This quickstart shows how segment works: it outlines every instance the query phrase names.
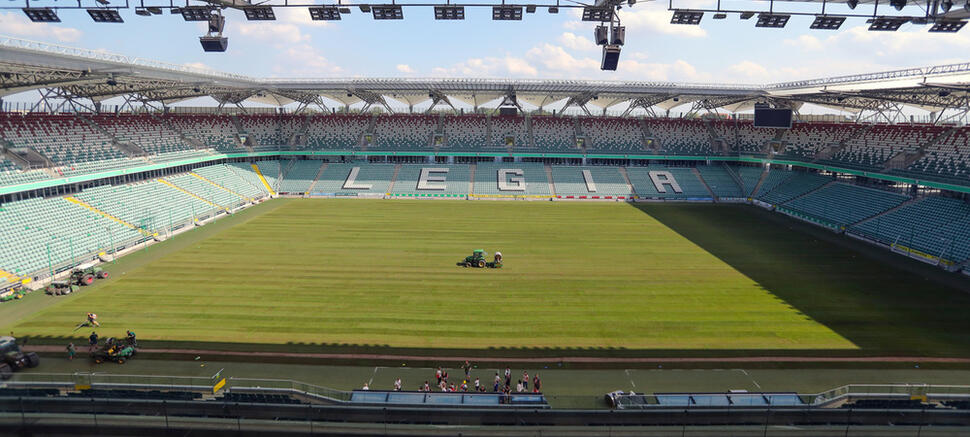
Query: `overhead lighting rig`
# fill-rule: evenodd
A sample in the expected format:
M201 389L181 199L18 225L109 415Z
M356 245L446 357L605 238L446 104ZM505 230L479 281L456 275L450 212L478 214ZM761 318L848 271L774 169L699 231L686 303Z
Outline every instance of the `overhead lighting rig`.
M403 11L401 5L380 5L371 7L373 18L376 20L403 20Z
M22 10L28 18L33 22L61 22L61 21L54 10L50 8L23 8Z
M332 21L341 20L339 8L335 6L320 6L318 7L310 7L309 11L312 21Z
M518 21L522 20L523 8L520 6L510 6L503 5L499 6L493 6L492 11L492 19L495 21Z
M434 7L435 20L464 20L465 16L465 11L463 6L442 5Z
M700 21L705 13L701 11L681 10L675 10L670 22L672 24L699 25Z
M95 23L122 23L124 22L118 11L115 9L86 9L87 12Z
M243 9L245 15L248 21L275 21L276 18L272 7L262 6L256 6L254 7L247 7Z
M761 13L758 17L755 27L764 28L784 28L792 15L783 14Z
M838 30L847 18L843 16L834 16L820 15L815 17L814 22L810 25L810 29L821 30Z

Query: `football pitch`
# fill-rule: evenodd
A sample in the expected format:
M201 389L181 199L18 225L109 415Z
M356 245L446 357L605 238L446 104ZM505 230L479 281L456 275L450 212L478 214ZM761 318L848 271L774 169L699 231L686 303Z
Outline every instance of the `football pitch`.
M504 349L536 354L609 355L743 354L761 352L820 355L905 354L970 356L970 299L960 279L750 206L661 204L633 205L614 203L277 199L122 259L109 282L65 298L30 295L50 303L2 328L32 338L86 337L86 331L71 332L87 311L99 313L102 334L118 335L131 328L140 339L192 344L290 344L359 349L412 349L427 352L460 350L499 355ZM501 270L456 267L457 261L479 248L503 253L506 265Z

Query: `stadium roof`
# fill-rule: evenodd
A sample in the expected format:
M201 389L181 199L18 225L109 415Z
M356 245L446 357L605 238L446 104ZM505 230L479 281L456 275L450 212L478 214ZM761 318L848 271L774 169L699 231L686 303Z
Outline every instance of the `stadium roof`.
M564 101L566 107L603 109L626 103L622 107L668 110L689 103L693 110L722 110L737 112L751 109L756 102L768 102L797 109L806 102L851 112L893 110L908 106L934 112L957 110L966 113L970 106L970 62L965 63L761 85L628 81L544 80L455 78L422 79L408 78L326 78L316 79L258 78L160 62L146 59L0 36L0 98L34 89L61 99L87 99L97 102L116 97L166 105L200 96L210 96L222 105L252 102L278 106L300 103L300 109L313 105L327 106L325 99L345 105L362 104L383 106L390 110L387 100L392 99L411 106L429 102L449 105L456 100L476 107L503 98L505 103L524 102L541 107Z

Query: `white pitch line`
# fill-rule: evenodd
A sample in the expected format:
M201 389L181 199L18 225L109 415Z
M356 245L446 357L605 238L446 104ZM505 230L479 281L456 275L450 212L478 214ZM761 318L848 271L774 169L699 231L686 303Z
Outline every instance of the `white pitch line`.
M630 376L630 371L629 369L625 369L624 371L628 378L633 388L636 388L636 385L632 378L631 374Z
M374 370L373 374L368 383L368 387L369 386L373 383L373 380L377 373L382 367L375 367Z
M746 370L742 369L734 369L741 372L746 376L748 376L752 383L760 390L763 388L757 382Z

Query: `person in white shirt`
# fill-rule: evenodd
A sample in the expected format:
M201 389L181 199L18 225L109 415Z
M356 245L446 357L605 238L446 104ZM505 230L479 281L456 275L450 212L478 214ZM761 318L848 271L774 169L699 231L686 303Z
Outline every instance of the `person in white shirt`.
M394 391L401 391L402 386L402 382L400 378L397 378L394 383Z
M369 390L369 383L365 383L362 388L362 390L367 391Z

